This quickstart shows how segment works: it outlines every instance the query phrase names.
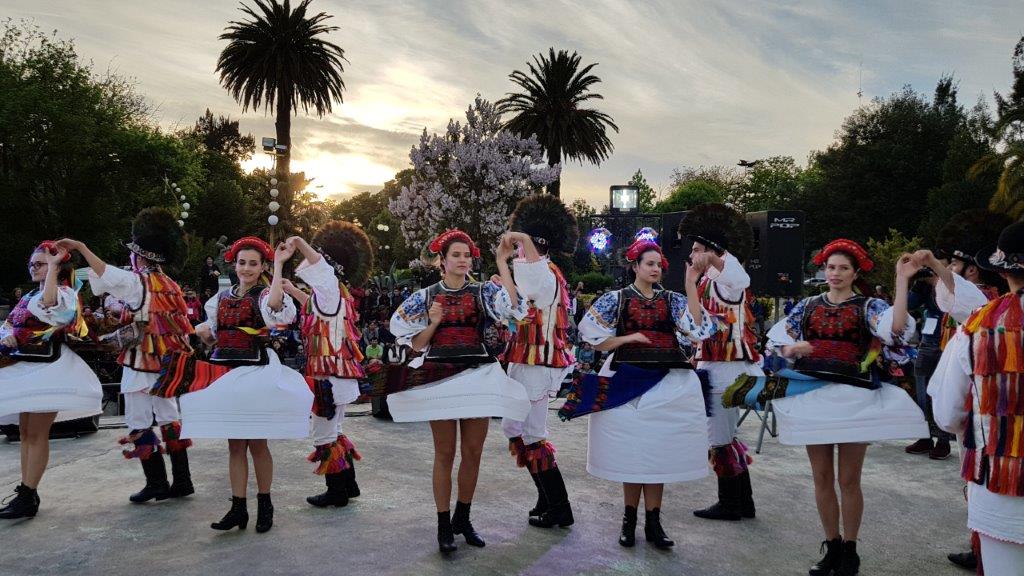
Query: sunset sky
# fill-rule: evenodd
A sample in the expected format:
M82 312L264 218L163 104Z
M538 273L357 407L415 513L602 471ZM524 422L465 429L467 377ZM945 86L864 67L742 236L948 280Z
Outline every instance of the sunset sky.
M639 167L658 190L665 188L674 167L716 164L734 165L739 160L791 154L803 165L809 151L827 146L845 116L858 105L858 87L863 84L863 103L908 85L929 93L940 75L953 72L960 83L960 100L968 104L1009 87L1013 46L1023 32L1018 2L711 2L686 0L557 2L547 1L370 1L314 0L312 9L329 12L340 29L329 37L346 51L345 100L325 119L299 115L293 122L293 167L314 178L315 191L323 196L377 189L409 164L408 152L424 129L441 132L451 117L460 119L477 92L494 101L513 88L507 75L550 46L578 51L604 81L595 88L606 97L595 105L615 119L622 132L613 135L614 155L599 167L569 163L563 170L563 195L569 199L583 196L597 208L606 202L608 186L626 181ZM242 114L240 106L220 87L213 68L224 43L216 38L228 21L239 18L238 3L230 0L79 0L2 0L0 16L31 19L41 28L75 40L80 54L102 71L108 68L138 81L138 89L155 108L155 119L168 130L191 125L206 109L241 119L242 130L257 137L273 135L273 119L261 111ZM268 164L261 153L248 166Z

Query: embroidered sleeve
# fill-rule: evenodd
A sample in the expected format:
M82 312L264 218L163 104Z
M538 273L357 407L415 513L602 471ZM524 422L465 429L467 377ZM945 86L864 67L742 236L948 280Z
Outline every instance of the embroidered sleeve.
M297 310L293 299L287 294L283 294L282 306L280 310L275 311L269 307L270 291L268 287L261 295L259 300L260 310L265 323L269 327L282 326L291 324L295 319L297 315Z
M510 295L503 285L490 281L486 281L481 285L482 297L487 312L491 319L497 322L501 322L513 319L520 319L525 316L525 301L520 295L518 304L513 305Z
M71 324L75 319L77 313L78 303L77 292L70 287L62 286L57 289L56 303L52 306L46 307L42 306L42 291L38 292L29 299L28 309L36 318L53 326L65 326Z
M721 271L714 267L709 267L707 275L713 282L720 295L727 300L735 302L741 300L745 291L750 286L750 277L738 260L733 255L726 253L723 258L724 265Z
M334 273L333 269L322 256L316 264L306 265L296 269L296 275L312 289L315 307L328 314L332 313L338 309L341 296L338 280Z
M693 318L689 310L686 296L672 291L671 296L671 311L677 327L684 337L694 343L708 338L715 333L715 325L710 314L702 307L700 324Z
M546 308L554 304L557 293L557 282L555 273L551 270L548 259L543 258L535 262L517 261L513 262L514 275L517 291L521 292L525 299L534 301L538 307Z
M612 291L603 295L594 302L583 318L579 325L579 333L581 338L590 343L596 345L615 335L619 301L619 291Z
M866 318L871 332L887 346L898 346L904 344L914 332L916 328L916 322L912 316L908 314L905 326L900 330L896 330L893 326L893 309L883 299L869 298L866 304Z
M216 337L219 301L221 293L219 292L210 297L204 305L207 320L195 327L197 328L204 325L209 327L212 334Z
M426 299L426 289L421 289L409 296L394 312L390 321L390 330L396 338L396 343L402 345L411 345L412 339L418 333L427 328L428 322Z
M936 282L935 295L936 303L941 311L948 314L958 323L963 323L975 309L987 304L988 299L978 286L957 274L954 274L954 291L950 292L943 281Z
M970 363L970 338L959 330L946 346L935 370L928 383L927 391L932 400L933 412L936 424L942 429L955 434L961 434L965 428L967 413L965 401L972 383Z
M138 274L107 264L103 276L98 276L89 268L88 275L91 291L97 295L107 293L122 301L134 310L142 306L144 295L144 287Z
M802 328L803 316L809 298L801 301L795 304L788 315L773 326L769 331L767 335L768 339L768 347L779 353L783 346L795 344L797 342L803 340Z

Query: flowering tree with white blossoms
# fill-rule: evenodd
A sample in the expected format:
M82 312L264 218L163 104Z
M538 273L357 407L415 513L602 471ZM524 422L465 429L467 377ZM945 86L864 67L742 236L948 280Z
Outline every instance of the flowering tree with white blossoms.
M520 200L557 179L561 165L547 166L542 149L535 138L524 139L501 129L500 115L493 104L478 95L466 113L466 125L451 119L444 135L430 135L424 130L418 146L411 148L410 157L415 171L411 185L402 188L401 193L389 203L390 210L401 222L401 232L411 246L423 246L439 233L449 228L458 228L468 233L482 249L493 249L502 233L506 230L509 215Z

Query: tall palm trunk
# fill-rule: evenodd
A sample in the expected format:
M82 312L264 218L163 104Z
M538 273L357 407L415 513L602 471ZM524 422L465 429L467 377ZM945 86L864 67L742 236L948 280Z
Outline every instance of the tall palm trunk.
M278 212L279 222L275 229L282 231L282 236L289 229L292 203L292 193L290 185L290 160L291 150L290 137L291 115L291 90L284 86L279 86L276 104L276 115L275 124L277 144L287 146L283 154L275 156L276 177L278 181L279 201L281 207Z
M548 151L548 160L549 166L555 166L561 162L561 146L555 145ZM560 172L558 176L554 181L547 185L547 193L555 197L560 197Z

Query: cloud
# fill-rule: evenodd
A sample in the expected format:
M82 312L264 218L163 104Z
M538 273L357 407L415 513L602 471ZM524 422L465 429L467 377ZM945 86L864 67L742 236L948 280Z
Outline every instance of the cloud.
M318 0L311 7L334 15L330 23L341 27L330 38L346 50L344 99L326 119L298 115L293 121L294 163L323 173L316 177L332 193L377 186L408 164L408 153L422 131L441 132L450 118L460 119L476 93L495 100L513 88L507 75L550 46L578 51L604 81L595 88L606 98L592 104L614 117L622 132L612 135L616 153L600 167L568 163L563 170L563 191L568 198L583 197L598 207L607 202L607 186L626 181L639 167L656 188L667 185L672 169L681 165L734 164L739 159L784 154L803 162L809 151L827 146L846 115L873 96L885 96L908 83L927 93L941 74L956 72L963 102L1009 85L1011 49L1020 35L1018 5L1011 2L938 3L921 0L901 2L764 2L676 0L596 0L586 3L480 0L398 2ZM34 18L42 27L76 39L81 54L138 80L139 88L157 107L156 119L166 127L189 125L206 109L240 119L242 128L258 136L274 134L273 119L260 110L244 113L219 83L213 69L223 43L216 38L228 21L242 17L235 2L188 1L131 3L114 0L69 3L56 0L7 0L7 14Z

